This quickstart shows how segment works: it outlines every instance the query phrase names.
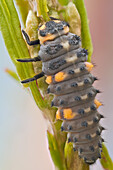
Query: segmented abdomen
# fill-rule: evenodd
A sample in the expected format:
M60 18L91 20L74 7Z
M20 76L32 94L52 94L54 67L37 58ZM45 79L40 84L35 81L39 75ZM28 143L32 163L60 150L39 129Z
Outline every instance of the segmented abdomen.
M71 33L66 34L68 35L63 35L57 38L52 41L46 41L41 47L39 53L39 57L40 55L42 61L43 61L42 65L42 70L47 76L46 81L49 85L48 89L48 93L52 93L55 95L51 105L59 108L56 114L56 119L60 119L63 120L62 126L60 130L68 132L68 142L72 142L74 150L78 150L79 155L84 159L86 163L91 164L95 162L100 156L102 139L100 135L103 128L99 125L99 121L103 116L98 113L97 109L101 104L95 97L99 90L95 89L92 85L96 78L90 72L93 66L92 64L87 62L87 50L81 48L81 42L78 36Z

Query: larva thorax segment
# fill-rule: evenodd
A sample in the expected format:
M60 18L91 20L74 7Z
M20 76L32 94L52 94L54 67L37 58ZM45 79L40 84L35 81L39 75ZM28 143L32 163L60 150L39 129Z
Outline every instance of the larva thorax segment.
M49 21L44 24L41 26L39 26L38 31L38 36L40 40L40 42L42 45L45 41L52 40L64 34L67 34L69 31L69 24L64 21L56 20L51 20L53 21Z

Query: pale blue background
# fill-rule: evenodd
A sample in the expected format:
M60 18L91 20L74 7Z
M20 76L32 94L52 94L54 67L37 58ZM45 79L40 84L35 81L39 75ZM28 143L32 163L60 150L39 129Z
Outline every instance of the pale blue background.
M5 68L9 68L15 70L15 68L10 60L0 33L0 170L52 170L53 168L50 159L48 155L46 138L45 136L46 124L39 110L36 106L31 96L22 87L22 86L10 77L4 72ZM106 119L103 121L101 121L103 126L107 128L107 131L102 134L106 142L106 145L113 160L113 96L113 30L113 1L109 0L109 4L104 0L89 0L86 5L88 12L90 27L94 48L94 52L92 60L97 65L94 69L93 73L101 79L94 85L104 92L96 98L100 99L104 103L104 107L100 108L99 111L105 115ZM91 170L102 170L101 165L98 165L98 160L95 165L91 166Z

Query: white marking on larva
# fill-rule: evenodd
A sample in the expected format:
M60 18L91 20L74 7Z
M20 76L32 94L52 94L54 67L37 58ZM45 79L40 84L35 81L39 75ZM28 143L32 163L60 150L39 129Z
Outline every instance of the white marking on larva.
M90 106L88 109L87 107L84 111L87 113L91 111Z
M80 68L78 68L73 71L76 73L80 73Z
M90 135L92 136L90 137L94 138L96 135L96 133Z
M95 148L96 150L98 147L98 145L96 145Z
M74 116L77 116L79 114L77 112L73 112Z
M63 48L68 50L70 46L68 42L69 41L64 41L66 42L62 42L61 44L63 47Z
M93 120L86 122L89 124L87 125L92 125L93 124Z
M87 160L87 163L94 163L94 161L92 160Z
M86 93L83 97L82 95L81 98L82 100L86 100L88 96L87 95Z
M75 55L71 56L71 57L66 59L67 62L73 62L77 60L77 55Z
M79 82L78 85L79 87L84 85L84 82Z

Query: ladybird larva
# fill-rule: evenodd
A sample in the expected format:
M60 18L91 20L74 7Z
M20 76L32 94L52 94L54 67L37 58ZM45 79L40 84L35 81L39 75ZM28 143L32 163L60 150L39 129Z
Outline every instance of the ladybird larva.
M25 35L26 40L29 45L35 45L40 43L41 45L38 57L30 59L18 59L18 61L23 62L33 62L42 61L42 72L32 78L22 81L22 83L26 83L38 79L43 76L47 76L46 81L49 85L47 91L47 92L55 95L55 96L50 106L54 106L58 108L56 115L56 119L59 119L63 121L61 128L61 130L67 132L68 142L73 142L73 149L78 151L79 156L84 159L87 164L91 164L95 163L98 158L100 158L102 147L101 149L101 145L103 141L100 135L103 129L99 123L100 120L103 116L99 114L97 110L101 103L95 99L96 94L99 93L99 90L95 89L92 85L97 78L93 76L90 72L93 68L93 64L87 62L87 57L88 53L87 50L81 47L81 42L80 37L74 34L69 32L69 25L65 21L61 21L56 19L54 19L40 26L38 30L38 34L39 40L34 41L30 41L28 36L25 31L23 31L24 37Z

